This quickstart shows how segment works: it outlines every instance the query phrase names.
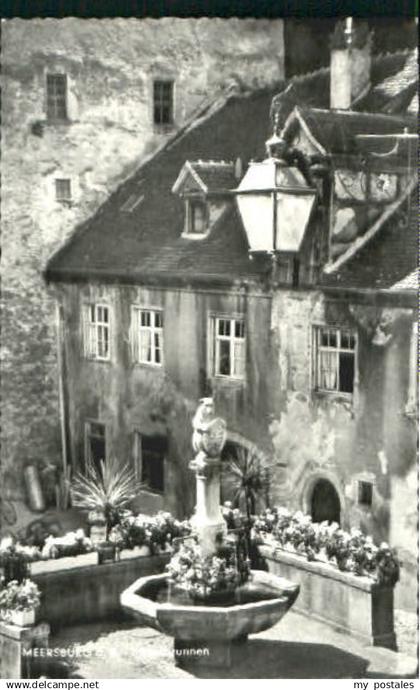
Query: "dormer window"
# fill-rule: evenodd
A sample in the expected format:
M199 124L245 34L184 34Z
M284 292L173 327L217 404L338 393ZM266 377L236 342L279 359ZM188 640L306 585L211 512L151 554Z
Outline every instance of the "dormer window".
M182 236L189 239L203 239L211 233L212 229L230 203L231 192L237 185L237 179L235 173L235 166L234 162L218 161L186 161L179 174L172 188L172 192L182 198L185 204L185 212Z
M201 235L207 233L208 218L206 202L202 199L190 199L186 202L188 207L187 211L188 221L187 232L196 235Z

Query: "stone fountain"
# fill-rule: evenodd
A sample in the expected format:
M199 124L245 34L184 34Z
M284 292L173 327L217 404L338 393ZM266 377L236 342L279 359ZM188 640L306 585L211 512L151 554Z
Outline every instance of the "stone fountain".
M195 668L193 666L230 667L238 651L246 643L248 635L266 630L279 622L295 601L299 592L299 586L287 580L260 570L252 570L249 581L237 588L231 601L218 605L191 601L187 595L183 597L175 596L171 589L171 582L166 573L140 578L121 594L120 599L123 608L136 616L141 623L157 629L174 637L174 658L177 665ZM211 556L216 553L217 545L227 530L220 506L220 488L221 452L226 440L226 424L223 419L215 417L212 398L203 398L193 420L194 430L192 444L196 454L189 466L196 475L196 509L191 521L198 536L198 544L203 557Z

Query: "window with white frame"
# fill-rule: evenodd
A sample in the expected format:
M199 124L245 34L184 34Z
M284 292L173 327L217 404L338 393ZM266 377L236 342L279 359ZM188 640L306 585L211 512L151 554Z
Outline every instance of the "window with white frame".
M163 311L155 309L146 309L138 307L133 307L132 312L132 344L133 360L138 363L162 366L163 362Z
M354 390L356 369L356 336L353 331L334 327L317 326L314 330L315 353L314 364L314 383L316 390L352 394Z
M212 318L213 340L213 374L217 376L237 379L241 380L245 378L245 322L243 318L239 318L219 317L217 316Z
M84 305L83 314L83 322L84 352L85 356L91 359L102 360L109 360L110 356L110 311L108 306L101 304Z

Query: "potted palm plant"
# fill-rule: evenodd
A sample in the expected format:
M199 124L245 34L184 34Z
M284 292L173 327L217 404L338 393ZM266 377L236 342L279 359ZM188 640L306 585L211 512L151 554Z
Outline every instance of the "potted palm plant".
M244 508L248 520L250 520L252 515L256 515L259 500L263 499L268 504L268 497L270 481L270 469L268 465L263 464L261 458L257 452L240 446L235 446L234 452L227 454L224 460L223 467L226 483L233 492L233 502L234 506Z
M223 473L225 486L232 496L232 502L226 502L224 506L231 505L235 508L244 510L246 516L240 525L244 534L246 548L254 567L259 567L259 552L251 538L252 523L260 502L264 502L267 506L269 501L270 477L271 465L264 463L258 451L235 445L231 452L226 453L223 462ZM230 524L228 519L228 528L232 529L236 524Z
M40 603L40 594L38 586L27 578L20 583L15 580L9 582L0 592L0 609L1 617L6 621L22 627L30 626L34 624L35 620L35 612Z
M88 521L90 525L90 537L93 544L98 550L100 563L109 556L108 552L115 554L115 544L109 540L111 529L119 523L126 507L136 496L141 486L132 470L128 464L121 465L115 458L109 458L95 466L91 460L86 463L86 474L77 473L72 482L71 490L72 506L88 512Z

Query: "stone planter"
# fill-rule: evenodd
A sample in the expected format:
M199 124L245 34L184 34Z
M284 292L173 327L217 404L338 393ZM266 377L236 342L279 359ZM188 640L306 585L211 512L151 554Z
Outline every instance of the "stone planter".
M371 645L382 646L396 650L396 640L394 628L393 605L393 588L381 586L368 577L359 577L351 573L338 570L333 565L316 561L308 561L306 557L286 551L272 545L265 544L258 547L260 552L266 561L269 572L292 581L300 585L300 595L295 605L294 610L326 623L338 630L352 635Z
M135 547L133 551L139 556L149 556L151 555L151 551L149 546L147 545L143 545L141 546Z
M119 599L122 591L138 577L163 572L171 554L150 555L148 547L144 549L122 550L119 555L119 560L114 562L109 561L98 565L96 552L65 558L35 562L31 564L31 578L41 589L41 604L37 617L39 621L46 620L54 630L66 626L113 619L123 615Z
M22 627L28 627L34 625L35 621L35 608L23 610L12 610L9 612L8 619L12 624Z

